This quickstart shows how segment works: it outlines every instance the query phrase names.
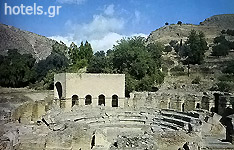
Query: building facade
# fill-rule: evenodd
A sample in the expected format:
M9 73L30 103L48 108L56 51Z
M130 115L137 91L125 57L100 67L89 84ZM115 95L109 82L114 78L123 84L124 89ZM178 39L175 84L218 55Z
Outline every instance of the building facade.
M124 107L125 95L125 74L97 74L81 73L83 74L77 73L61 73L54 76L54 99L60 101L60 107L70 108L76 105L82 106L89 105L93 106L93 107L97 106L116 107Z

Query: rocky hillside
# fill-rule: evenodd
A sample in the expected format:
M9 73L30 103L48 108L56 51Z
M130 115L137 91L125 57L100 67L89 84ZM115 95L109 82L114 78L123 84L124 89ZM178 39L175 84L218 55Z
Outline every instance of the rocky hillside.
M190 65L190 77L187 76L187 65L183 65L179 56L173 51L169 53L164 53L163 58L163 65L168 72L168 76L166 76L165 81L161 88L165 90L171 89L179 91L185 92L186 90L190 92L198 92L209 91L212 87L216 87L216 83L220 82L218 78L223 75L221 71L228 63L233 60L234 56L234 52L230 51L229 55L220 57L211 56L212 45L214 38L221 34L222 30L232 29L233 31L234 25L234 14L232 15L218 15L211 17L200 23L200 25L185 24L179 25L168 25L158 29L154 31L149 35L148 39L148 43L161 42L164 44L168 44L171 40L175 40L180 41L181 39L184 41L186 40L191 30L193 29L197 31L201 31L204 33L209 46L209 50L205 54L204 62L200 65ZM229 36L225 34L227 40L234 41L234 36ZM193 82L199 79L199 84L194 84ZM172 71L173 69L178 71L177 72Z
M55 42L55 41L46 37L38 35L34 33L26 31L24 31L14 27L2 24L0 24L0 54L3 55L7 53L7 50L12 49L18 49L20 53L29 53L33 55L33 57L37 59L37 61L43 59L44 59L48 56L49 56L52 50L52 46Z
M149 35L148 40L149 43L159 41L157 42L161 42L164 44L168 44L171 40L175 40L180 41L181 39L184 41L186 40L191 30L193 29L197 31L203 31L207 39L208 43L212 43L214 37L218 36L217 35L221 34L221 30L225 29L233 29L234 27L234 14L230 14L228 15L217 15L204 20L206 21L200 23L200 25L184 24L180 25L174 24L165 26L158 29L154 31Z
M206 19L205 20L204 22L201 22L201 25L210 26L215 26L220 28L221 29L234 29L234 14L224 14L222 15L216 15Z

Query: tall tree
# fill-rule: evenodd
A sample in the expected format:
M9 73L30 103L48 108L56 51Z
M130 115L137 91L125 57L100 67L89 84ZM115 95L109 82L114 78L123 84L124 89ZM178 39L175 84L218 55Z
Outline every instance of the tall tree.
M68 51L70 62L71 64L75 64L79 59L79 49L75 43L73 42L72 42L69 48L69 53Z
M120 40L117 45L114 46L113 51L113 68L119 73L125 73L126 75L126 92L127 94L133 90L139 91L148 90L152 90L152 87L156 86L156 84L159 84L163 82L163 75L160 70L161 64L161 53L163 49L163 46L159 44L152 44L146 45L146 43L145 38L141 37L132 37L134 38L129 38ZM147 85L148 86L143 86L143 85Z
M185 58L186 58L186 62L189 64L201 64L204 58L204 54L207 49L208 49L206 39L205 41L205 36L203 32L199 32L198 34L195 30L192 30L189 35L188 39L182 47L180 51L180 55Z

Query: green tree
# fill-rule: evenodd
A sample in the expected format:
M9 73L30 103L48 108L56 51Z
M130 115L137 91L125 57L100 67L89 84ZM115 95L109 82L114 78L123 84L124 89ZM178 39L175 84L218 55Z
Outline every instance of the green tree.
M226 36L220 35L222 36L215 37L214 40L214 44L218 44L222 43L223 44L227 44L228 42L225 37Z
M108 61L104 51L99 51L95 53L90 62L87 68L87 72L92 73L110 73L110 71L108 71Z
M229 51L229 47L227 45L221 44L219 44L212 47L212 54L210 55L215 56L224 56L228 55Z
M69 48L68 54L69 54L70 63L73 64L74 64L78 61L80 60L79 55L79 49L75 43L73 42L72 42Z
M188 39L182 47L180 51L180 55L185 58L186 58L186 63L191 64L201 64L204 58L204 54L207 49L208 49L206 39L205 41L205 36L203 32L199 32L198 34L195 30L192 30L189 35Z
M79 48L79 53L80 59L86 59L89 63L93 55L93 51L91 46L90 43L89 44L87 40L84 45L82 41L81 44Z
M182 25L182 21L178 21L177 23L178 25Z
M13 50L8 50L8 55L6 56L1 56L0 70L0 84L1 86L10 87L24 87L29 85L29 83L31 83L35 82L35 74L34 65L36 60L33 58L31 54L20 54L17 49L11 49Z
M69 55L70 61L70 65L68 69L69 72L76 72L80 69L88 66L88 62L89 64L93 56L93 53L91 45L86 40L86 42L84 45L82 41L80 45L79 48L76 44L72 43L69 48Z
M149 90L153 87L163 82L163 75L160 70L161 64L161 53L164 47L160 44L152 44L146 45L145 38L139 37L132 37L134 38L129 38L120 40L117 45L114 46L113 51L113 67L117 72L118 73L125 73L126 75L126 93L129 94L132 90L141 91L145 90Z
M228 63L228 65L221 71L224 73L230 74L234 74L234 60L232 60L232 61Z
M214 56L224 56L228 55L231 47L232 47L231 42L227 41L225 37L225 36L222 35L214 38L214 42L215 46L212 47L212 51L211 55Z
M37 65L36 66L37 77L38 81L42 80L47 74L50 70L57 70L57 71L61 70L65 70L68 66L69 62L67 58L67 57L62 54L54 52L53 52L44 60L39 61Z

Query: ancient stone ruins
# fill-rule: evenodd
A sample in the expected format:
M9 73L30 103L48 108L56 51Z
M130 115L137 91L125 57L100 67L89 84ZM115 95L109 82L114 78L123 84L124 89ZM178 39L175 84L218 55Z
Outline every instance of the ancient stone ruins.
M156 92L135 92L131 93L129 98L125 98L125 75L121 74L88 74L62 73L55 75L54 80L55 91L41 91L41 92L23 89L12 89L9 93L8 89L1 89L0 97L5 100L1 104L1 138L0 149L15 150L87 150L91 149L96 150L114 150L118 149L130 150L211 150L227 150L234 149L233 115L228 115L229 111L232 107L230 103L234 98L232 94L228 93L212 92L187 92L186 87L182 86L178 90L162 87Z

